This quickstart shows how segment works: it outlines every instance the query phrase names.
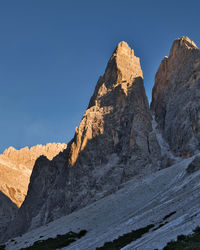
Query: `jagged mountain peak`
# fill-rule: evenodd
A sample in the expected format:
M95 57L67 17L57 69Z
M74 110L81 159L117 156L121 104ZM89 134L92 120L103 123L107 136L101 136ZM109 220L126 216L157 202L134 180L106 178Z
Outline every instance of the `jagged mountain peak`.
M48 152L50 153L46 156L50 159L51 159L58 153L66 148L68 146L64 143L48 143L44 145L40 144L30 147L26 146L22 148L18 149L17 149L12 146L11 146L3 151L2 156L8 157L11 161L12 158L15 158L16 161L16 157L22 158L20 156L24 155L25 154L29 156L31 154L38 154L36 155L45 154L45 156ZM0 157L1 159L1 154Z
M134 50L132 49L131 48L128 44L127 42L123 41L122 41L118 43L115 50L113 54L116 54L118 56L122 54L133 55L134 55Z
M16 149L12 146L8 147L8 148L4 150L3 154L5 154L5 155L10 153L11 152L16 151Z
M181 37L174 41L170 50L169 57L165 56L159 67L155 77L155 82L152 93L152 101L151 106L152 110L160 109L162 96L167 87L175 89L175 85L176 87L178 82L181 84L189 79L189 78L193 73L195 71L199 64L198 62L200 57L200 51L193 41L192 41L187 37ZM164 111L159 111L162 113Z
M183 36L181 37L176 39L173 43L171 50L170 55L174 53L173 52L179 49L198 49L198 48L194 42L188 37L187 36Z
M145 91L143 81L143 77L139 59L125 42L121 42L114 51L107 65L104 75L99 79L88 107L84 114L80 124L76 129L74 137L70 142L67 149L57 157L50 161L45 158L41 158L36 161L30 181L28 193L24 202L20 209L15 221L12 222L4 236L4 240L11 235L15 235L37 227L63 215L70 213L83 207L121 187L121 184L138 174L146 174L157 169L157 160L160 156L160 149L155 134L152 129L151 116Z
M117 46L109 60L105 71L104 75L100 77L98 81L93 95L89 103L89 108L96 105L96 103L100 103L103 97L117 89L121 89L127 95L128 90L132 85L135 81L137 77L143 79L143 74L140 63L140 59L134 55L134 51L129 46L126 42L122 41Z
M182 58L181 59L191 53L191 51L199 50L198 49L198 48L194 42L187 37L180 37L182 38L177 38L173 43L172 47L171 47L169 55L169 58L175 58L177 60L178 58Z
M181 37L174 41L169 56L163 59L156 75L151 108L155 115L151 116L143 84L143 78L139 60L126 42L120 42L114 51L107 65L104 75L100 77L89 105L67 149L52 160L42 157L37 160L34 167L27 196L16 217L9 225L0 238L0 240L6 240L11 237L31 230L57 218L77 210L114 193L121 189L116 201L110 196L105 204L90 206L99 208L95 210L95 217L101 218L101 208L104 209L102 215L108 214L107 222L109 229L112 222L111 217L113 209L120 212L121 218L128 218L124 228L127 233L127 226L135 226L137 221L141 224L141 217L146 226L148 217L152 229L145 244L144 238L131 244L130 249L138 246L143 250L151 240L155 241L156 236L160 244L160 227L162 226L165 232L175 235L175 230L182 230L184 222L191 229L194 216L198 210L196 199L196 186L199 182L199 176L193 173L199 170L199 156L194 160L193 156L200 152L200 106L199 102L200 94L199 90L200 82L200 52L195 44L187 37ZM116 227L117 214L113 216L114 226L118 231L116 235L105 234L105 224L103 220L103 234L108 238L118 235L122 235L122 224ZM92 210L87 213L75 213L80 230L80 220L88 217ZM195 201L188 205L188 199L190 192ZM88 243L84 238L82 248L86 249ZM183 216L187 219L179 225L177 223ZM163 168L169 167L176 162L171 169L162 171ZM92 226L96 229L95 221L92 217ZM149 173L151 175L145 180L141 179ZM122 195L123 186L127 200ZM152 176L152 172L161 170ZM12 148L7 151L18 151ZM185 161L183 157L191 157ZM134 198L130 203L130 195ZM83 222L84 227L89 220ZM74 218L69 220L74 224ZM30 149L24 147L25 152ZM136 208L129 205L136 204ZM191 218L188 218L187 214L191 214ZM44 237L38 233L37 237ZM127 181L133 178L132 183ZM167 231L165 225L168 221ZM125 208L123 214L121 208ZM131 215L127 217L127 211ZM88 229L91 231L91 224ZM170 198L175 196L175 200ZM178 226L174 230L174 225ZM91 248L95 246L90 244ZM119 206L123 202L123 206Z
M117 48L120 47L126 47L130 48L130 47L126 41L122 41L117 44Z
M106 77L110 74L110 70L116 69L118 76L119 77L115 79L119 82L124 81L128 81L132 82L133 81L135 77L142 77L143 79L143 74L141 69L140 62L139 58L134 55L134 50L125 42L123 41L119 43L118 44L111 57L108 63L105 73L105 79L110 79Z
M70 165L73 165L76 161L80 153L85 147L88 141L101 134L105 134L105 127L107 127L107 123L105 117L109 114L115 112L120 107L122 107L120 113L124 113L122 112L129 101L131 106L133 104L130 99L133 94L139 97L137 98L142 98L143 105L148 109L148 106L143 84L143 75L141 67L139 58L135 56L133 51L126 42L122 41L117 46L109 60L104 74L98 81L93 95L90 100L89 105L81 122L79 127L76 129L75 140L72 144L72 149L70 155ZM100 120L98 127L96 123L97 122L93 123L94 116L98 116L94 120ZM88 125L88 120L91 120L89 126ZM112 124L108 124L109 126Z
M151 108L154 113L159 126L173 151L178 155L186 157L190 156L197 150L199 150L199 143L197 138L200 138L199 129L199 100L199 93L200 67L200 51L195 44L187 37L182 37L175 40L170 51L169 58L165 57L162 61L155 77L155 84L153 88Z

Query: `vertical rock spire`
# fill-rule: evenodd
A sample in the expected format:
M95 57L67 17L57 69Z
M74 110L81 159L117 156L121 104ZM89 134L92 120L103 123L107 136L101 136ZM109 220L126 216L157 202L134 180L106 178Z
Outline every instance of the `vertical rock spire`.
M143 75L142 70L140 64L140 59L134 55L134 51L129 46L126 42L122 41L117 46L108 62L105 72L105 74L101 77L100 77L95 89L94 94L91 99L89 107L93 105L94 105L95 100L96 102L100 101L100 98L108 93L113 90L116 86L121 85L121 87L126 93L126 89L132 85L135 79L141 77L143 80Z
M8 229L5 237L29 230L87 205L92 202L113 192L119 188L121 184L137 174L145 173L156 169L157 160L160 150L155 135L152 130L151 117L147 99L144 88L142 71L140 65L139 59L134 54L133 50L124 42L120 42L108 62L104 75L99 79L94 92L87 109L78 128L76 128L75 135L64 152L60 154L51 161L43 158L37 160L32 173L28 194L25 201L22 206L16 219Z
M175 40L170 50L169 57L165 57L161 63L155 78L155 83L152 94L152 99L151 108L155 115L155 117L164 136L175 154L187 157L195 152L195 151L200 149L199 144L200 134L199 129L200 125L199 120L199 111L200 107L199 102L200 94L199 90L200 70L200 52L196 45L187 37L182 37Z
M97 84L93 95L89 103L89 106L84 115L80 125L76 130L75 137L71 147L69 164L73 165L80 153L85 147L88 141L99 135L105 136L108 132L108 139L113 132L115 136L119 133L115 131L114 124L116 121L119 128L120 126L120 120L123 115L124 109L129 109L133 106L132 114L135 109L141 109L141 116L145 109L145 115L149 116L148 109L148 104L143 84L143 76L139 58L135 56L133 51L126 42L120 42L114 51L107 65L104 76L100 77ZM109 145L112 150L114 145ZM102 157L106 155L103 152ZM140 104L136 102L140 100ZM115 119L113 119L114 113L115 115ZM132 119L131 117L126 119ZM105 143L107 140L105 137Z

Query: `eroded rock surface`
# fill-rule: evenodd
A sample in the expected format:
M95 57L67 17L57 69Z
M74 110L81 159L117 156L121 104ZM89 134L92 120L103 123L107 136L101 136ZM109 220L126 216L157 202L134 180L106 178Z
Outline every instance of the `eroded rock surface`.
M119 189L121 184L138 174L147 174L157 169L157 161L160 156L160 149L153 131L151 121L152 119L144 89L142 72L139 60L134 54L133 50L124 42L120 42L110 59L107 65L104 75L99 79L88 107L78 128L76 128L75 135L69 144L67 149L50 161L45 157L40 157L36 162L31 177L30 184L27 196L19 211L18 215L5 234L4 239L32 229L42 225L61 216L72 212Z
M0 236L2 232L3 233L4 233L6 226L11 220L13 220L17 213L18 209L18 207L5 195L0 191Z
M5 150L0 156L0 191L10 198L18 207L20 207L26 196L31 173L34 165L35 161L39 156L44 155L50 160L66 148L66 144L58 143L51 143L44 145L37 145L30 148L26 147L19 150L14 149L16 148L11 147Z
M188 166L186 170L188 174L191 174L199 170L200 170L200 157L198 154L194 159Z
M170 51L169 57L164 58L157 72L155 79L155 84L153 90L151 108L155 115L155 118L159 125L164 137L169 144L174 153L178 156L189 157L200 149L200 101L199 103L200 93L199 89L200 85L200 52L196 45L187 37L182 37L175 40Z

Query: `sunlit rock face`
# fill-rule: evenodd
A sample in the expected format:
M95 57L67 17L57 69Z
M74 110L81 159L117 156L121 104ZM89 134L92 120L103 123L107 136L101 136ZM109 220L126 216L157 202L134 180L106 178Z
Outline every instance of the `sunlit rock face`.
M8 197L19 207L20 207L26 196L30 179L30 177L35 161L39 156L44 155L51 160L55 156L65 149L67 146L66 144L58 143L51 143L44 145L37 145L30 148L26 147L19 150L14 149L16 148L11 147L5 150L0 156L0 191Z
M153 90L151 108L154 113L160 129L162 130L164 137L167 141L175 154L187 157L200 149L199 140L200 142L200 93L199 89L200 85L200 52L196 45L187 37L182 37L175 40L170 51L169 57L164 58L157 72L155 79L155 84Z
M79 126L76 128L74 137L68 145L68 148L58 155L51 161L44 157L40 157L36 162L31 176L29 188L27 196L19 211L17 218L10 225L3 239L32 229L42 225L61 216L72 212L119 189L121 184L138 174L146 174L155 170L157 166L157 160L160 156L160 149L151 125L151 116L144 88L142 71L140 65L139 59L135 56L133 51L124 41L118 44L108 63L104 75L99 78L92 98Z
M89 150L91 155L87 157L90 162L90 164L97 165L101 164L101 161L108 161L107 156L115 152L118 157L120 151L122 155L122 147L127 155L127 150L132 149L134 144L136 145L136 135L134 134L135 126L140 122L142 127L141 129L143 134L138 140L138 144L142 143L147 146L148 135L151 128L151 118L148 109L148 104L143 84L143 77L139 59L134 55L134 51L124 42L120 42L109 61L103 77L100 77L98 81L93 95L89 103L89 105L84 115L80 125L76 130L75 136L72 144L70 150L69 164L72 165L76 162L77 158L87 145L86 151ZM96 150L101 150L98 154L99 162L97 162L97 156L96 151L93 157L91 153ZM108 144L107 147L102 147L102 143ZM85 151L84 153L84 163L86 160ZM91 138L96 141L90 143ZM93 148L93 146L98 146L98 149ZM126 143L122 142L127 139ZM145 120L147 123L143 124Z

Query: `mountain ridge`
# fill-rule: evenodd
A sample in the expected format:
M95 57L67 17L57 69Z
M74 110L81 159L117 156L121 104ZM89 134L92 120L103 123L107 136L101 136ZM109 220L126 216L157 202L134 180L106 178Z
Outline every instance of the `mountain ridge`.
M25 147L18 150L13 147L10 147L3 152L0 156L0 165L1 169L0 180L0 190L6 195L19 207L20 207L26 195L28 188L29 180L35 160L42 154L46 155L50 160L61 151L65 149L67 146L66 144L56 143L49 143L45 145L37 145L29 148Z
M199 119L198 121L199 106L198 102L199 94L198 87L199 89L200 67L200 51L194 43L188 37L183 37L175 40L170 51L169 56L164 58L160 65L155 77L155 84L153 88L152 94L151 111L155 114L155 118L158 123L159 128L162 132L164 137L169 144L173 152L178 156L183 156L188 157L195 153L196 150L199 150L198 142L200 138L199 129Z
M16 235L35 228L55 219L79 209L117 190L120 185L139 173L148 173L152 171L156 171L157 165L157 160L160 156L160 149L151 125L151 116L145 91L143 81L143 76L139 60L127 43L121 42L114 51L106 67L104 75L99 79L86 111L82 119L78 128L76 128L75 135L65 150L50 161L44 157L40 157L36 162L31 177L28 193L24 202L21 207L15 220L12 222L4 236L5 238L11 235Z
M35 163L31 177L28 193L16 217L8 226L1 240L5 241L10 238L28 232L31 236L31 231L61 217L60 222L65 218L73 218L69 228L73 226L74 219L73 214L79 214L95 206L96 202L102 207L105 200L110 204L108 208L104 207L107 218L105 223L109 223L109 217L114 222L115 228L110 229L110 227L99 233L99 237L108 242L105 232L113 239L112 231L118 230L115 236L127 231L128 224L132 229L136 220L142 228L149 223L155 223L153 229L146 235L126 248L137 247L141 249L148 249L148 244L155 248L161 246L180 232L182 226L186 227L185 233L191 231L194 218L200 221L197 215L198 205L196 201L199 177L200 127L200 105L198 101L200 96L200 52L196 45L187 37L181 37L174 41L168 56L163 59L156 74L154 87L152 93L152 102L149 109L143 81L143 75L139 60L126 42L119 43L108 61L105 72L99 79L82 119L66 149L51 160L44 156L39 157ZM125 214L119 215L124 224L123 229L120 223L112 213L117 203L119 210L126 210L126 206L133 209ZM86 247L89 239L97 247L97 241L86 236L73 246ZM91 224L89 229L94 233L96 229L88 217ZM94 209L95 216L102 216L101 212ZM84 221L84 217L75 221L80 228L79 221ZM130 199L135 204L129 203L128 195L132 195ZM166 212L170 207L170 216ZM159 237L165 237L162 243ZM128 190L122 188L127 186ZM99 219L104 223L103 218ZM129 189L134 191L129 193ZM174 226L177 231L173 230Z

